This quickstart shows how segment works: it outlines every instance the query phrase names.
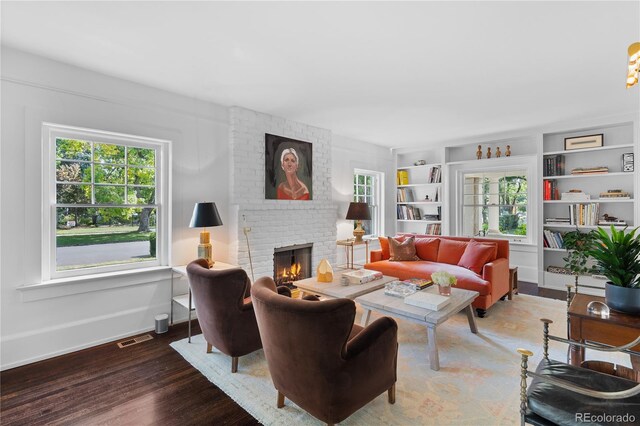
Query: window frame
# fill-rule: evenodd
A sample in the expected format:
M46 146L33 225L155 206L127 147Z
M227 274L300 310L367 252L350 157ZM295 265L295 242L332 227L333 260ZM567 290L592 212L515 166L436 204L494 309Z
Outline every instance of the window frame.
M456 234L460 236L475 237L464 234L464 195L465 175L476 173L502 173L517 170L524 170L527 178L527 202L526 206L527 218L527 235L496 235L492 234L482 238L487 238L504 239L517 244L532 244L536 241L537 229L537 216L538 212L534 199L537 195L536 186L537 179L535 157L531 156L524 156L518 161L514 158L508 158L491 160L498 162L495 166L478 168L479 167L460 168L456 174L456 199L457 203L456 214Z
M370 176L374 181L371 198L373 199L372 218L372 231L378 231L375 233L367 234L363 237L372 238L384 235L384 172L355 168L354 167L353 174L354 181L352 201L357 202L359 196L356 194L355 187L360 184L355 183L357 176Z
M44 122L42 126L42 191L43 195L42 202L42 281L46 281L70 277L79 277L126 271L139 270L161 266L167 266L170 258L171 188L170 160L171 156L171 142L167 140L56 124ZM78 139L96 143L113 144L130 147L152 149L156 150L155 171L155 183L156 193L155 197L156 221L156 259L142 262L126 263L60 271L56 270L56 223L58 202L56 204L56 142L57 138ZM122 204L112 206L137 208L137 205Z

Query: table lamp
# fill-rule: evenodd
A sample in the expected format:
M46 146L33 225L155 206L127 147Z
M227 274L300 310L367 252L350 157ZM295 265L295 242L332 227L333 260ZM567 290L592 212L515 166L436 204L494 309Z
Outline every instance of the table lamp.
M362 227L362 220L371 220L370 210L368 204L363 202L351 202L349 206L348 211L346 217L347 220L356 220L356 227L353 232L354 237L356 242L361 242L362 238L365 233Z
M211 267L214 263L212 256L212 246L210 242L210 234L206 229L206 227L213 226L219 226L223 224L217 210L215 203L211 202L204 202L195 204L190 224L190 228L195 228L200 227L204 228L200 234L200 243L198 247L198 257L207 260L209 267Z

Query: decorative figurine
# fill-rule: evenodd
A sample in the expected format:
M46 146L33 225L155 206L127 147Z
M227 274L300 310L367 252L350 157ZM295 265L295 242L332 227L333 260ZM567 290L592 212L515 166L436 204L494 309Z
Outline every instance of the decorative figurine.
M478 145L478 148L476 154L478 160L482 158L482 150L481 145Z
M489 147L488 146L487 151L486 158L489 159L490 159L492 154L491 153L491 148Z
M426 163L426 161L424 160L419 160L415 162L414 161L414 166L418 166L425 165Z
M426 195L425 197L425 201L431 201L431 198L430 200L429 195Z
M506 157L510 157L511 153L510 149L510 145L507 145L506 148L505 155Z
M496 158L500 158L501 156L501 154L500 147L497 147L496 150Z

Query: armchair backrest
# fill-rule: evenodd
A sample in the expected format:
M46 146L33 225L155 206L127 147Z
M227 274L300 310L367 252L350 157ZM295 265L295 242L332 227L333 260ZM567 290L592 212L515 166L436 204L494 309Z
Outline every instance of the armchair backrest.
M223 270L210 270L205 259L199 259L190 263L187 267L187 271L200 326L207 342L226 353L233 356L233 348L238 346L238 341L245 338L247 334L243 332L244 323L251 322L246 327L255 328L255 316L246 314L244 299L250 295L251 283L245 271L239 268Z
M315 389L315 393L322 394L322 390L331 388L329 381L344 362L346 344L352 329L355 316L355 305L353 301L345 299L337 299L322 301L295 300L277 294L274 281L268 276L257 280L252 287L251 293L267 362L275 387L286 395L299 395L308 393L310 389Z

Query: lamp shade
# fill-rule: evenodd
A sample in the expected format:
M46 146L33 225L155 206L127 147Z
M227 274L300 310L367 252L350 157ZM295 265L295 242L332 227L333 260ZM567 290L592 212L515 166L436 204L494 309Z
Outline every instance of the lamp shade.
M351 202L348 209L346 217L347 220L371 220L370 210L368 204L363 202Z
M195 204L190 224L189 226L192 228L202 227L219 226L223 224L217 210L215 203L211 202L204 202L200 203Z

